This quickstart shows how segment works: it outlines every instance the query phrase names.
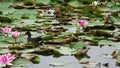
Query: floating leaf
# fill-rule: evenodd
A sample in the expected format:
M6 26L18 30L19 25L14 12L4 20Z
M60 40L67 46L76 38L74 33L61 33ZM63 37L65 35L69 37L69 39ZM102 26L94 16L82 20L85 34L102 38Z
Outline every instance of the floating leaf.
M109 7L113 7L111 6L116 5L112 2L108 2L107 5Z
M111 31L105 30L94 30L96 31L91 31L90 33L95 36L99 36L108 37L113 37L113 33L112 35Z
M40 63L40 57L39 56L35 56L35 57L31 59L32 62L37 64Z
M22 59L17 59L12 62L15 68L16 67L26 67L32 64L33 63L28 60Z
M10 18L6 16L1 16L0 14L0 22L11 22L12 21L11 18Z
M114 42L110 40L101 40L97 43L100 45L113 45Z
M74 53L76 53L76 49L68 47L62 46L58 49L53 49L59 52L64 55L76 54Z
M26 67L10 67L13 68L28 68Z
M81 4L82 6L82 3L78 1L71 1L67 4L74 7L80 7Z
M51 35L44 35L46 36L42 36L42 40L47 40L45 41L49 40L52 40L53 36Z
M34 52L36 50L34 49L26 49L24 50L20 50L20 52L29 53L30 52Z
M63 62L54 62L56 63L51 63L48 65L52 66L56 66L54 67L59 66L64 66L66 64Z
M37 0L38 3L49 4L51 1L52 0Z
M103 26L105 24L103 22L97 21L92 21L94 22L90 22L87 26L91 27L96 26Z
M99 8L98 6L99 10L104 11L108 11L110 9L108 7L104 6L99 6Z
M24 3L24 5L28 6L33 5L37 2L34 0L26 0L22 2Z
M112 12L115 12L120 11L119 6L113 6L111 9Z
M72 44L72 48L79 49L83 49L84 45L84 42L77 42L76 44L75 42L73 46Z

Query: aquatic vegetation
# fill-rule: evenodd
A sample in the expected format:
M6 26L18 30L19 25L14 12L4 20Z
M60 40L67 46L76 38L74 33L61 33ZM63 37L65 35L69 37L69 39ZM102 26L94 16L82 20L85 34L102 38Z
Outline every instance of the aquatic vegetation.
M5 27L3 28L2 29L3 33L5 33L8 37L9 32L10 34L12 29L13 28Z
M95 1L91 4L96 7L98 5L98 1Z
M88 24L86 20L80 20L78 24L77 22L77 25L80 26L84 27Z
M119 43L120 41L120 22L119 24L120 18L120 4L118 0L86 0L32 0L8 0L4 0L0 1L0 29L1 27L0 36L0 52L1 56L3 55L2 59L5 56L9 53L16 55L15 56L15 61L14 59L8 62L3 63L1 59L1 65L5 68L38 68L37 65L40 67L49 68L48 66L64 66L61 68L77 68L78 66L81 68L85 67L92 68L102 68L109 67L111 66L115 68L118 67L115 65L120 65L120 59L119 61L120 51ZM57 64L58 59L60 59L60 63L58 62ZM3 36L8 34L8 37ZM9 63L12 63L13 65L9 65ZM40 44L44 43L44 45L43 46ZM110 59L105 59L108 58ZM48 64L50 65L45 65Z
M20 34L18 31L13 31L15 32L11 32L12 37L15 41L15 45L16 43L16 41Z
M8 53L6 54L0 55L0 65L1 67L5 67L7 65L12 65L11 62L15 59L14 55L10 54L12 53Z
M78 28L78 32L81 27L82 27L82 31L85 31L85 28L88 23L86 20L82 19L77 23ZM80 29L80 31L81 31L81 30Z

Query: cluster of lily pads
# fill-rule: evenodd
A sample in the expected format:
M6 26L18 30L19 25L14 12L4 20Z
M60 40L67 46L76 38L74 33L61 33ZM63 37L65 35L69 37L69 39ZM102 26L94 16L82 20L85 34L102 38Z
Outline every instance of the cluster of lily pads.
M14 2L16 3L14 4L8 3L8 5L6 8L4 2L1 3L3 8L0 11L1 12L0 19L2 31L5 35L5 38L4 36L0 36L2 38L0 41L2 43L4 42L6 46L8 45L8 47L3 46L0 46L3 50L1 54L3 54L8 53L15 54L16 59L13 61L14 60L9 60L4 64L1 65L5 66L12 62L13 64L13 68L16 67L23 67L21 66L27 67L30 63L31 64L30 60L34 63L40 63L40 58L36 55L42 55L46 56L53 55L53 57L58 57L66 55L72 55L79 60L80 60L85 57L89 58L88 54L87 56L87 51L88 53L91 46L91 45L103 47L101 46L106 45L112 45L111 47L115 48L117 47L112 44L117 43L118 43L120 39L119 26L120 11L119 6L120 8L120 3L116 1L109 2L102 2L90 0L88 1L84 0L78 1L80 0L68 0L70 1L66 2L63 0L61 1L57 0L53 2L49 0L44 0L42 3L42 0L36 0L38 2L35 2L35 0L26 0L24 1L19 1L19 3ZM27 31L30 31L32 35L32 38L40 36L41 38L44 42L44 46L34 43L27 43L27 36L22 35ZM112 58L116 59L116 64L120 65L119 57L119 53L116 52L120 50L114 49L116 50L112 53ZM15 45L11 44L11 38L5 39L7 35L7 37L11 35L14 40ZM10 11L6 12L5 13L6 9L10 9ZM12 29L17 31L13 32L12 31L11 33ZM4 28L2 28L2 27L5 26L9 26ZM3 49L5 48L9 50L8 51ZM27 63L28 65L27 65L23 63ZM19 31L20 32L22 33L20 35ZM16 43L16 39L18 43ZM8 28L8 27L11 27L12 28ZM42 31L43 33L40 32Z

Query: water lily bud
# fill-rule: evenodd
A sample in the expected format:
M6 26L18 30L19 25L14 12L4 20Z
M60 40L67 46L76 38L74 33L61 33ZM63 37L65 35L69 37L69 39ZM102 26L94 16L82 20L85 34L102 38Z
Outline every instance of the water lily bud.
M20 33L16 31L15 31L11 33L13 38L16 39L19 37Z
M77 24L77 26L82 26L83 27L87 25L87 21L85 20L80 20Z
M96 7L98 5L98 1L95 1L91 4Z

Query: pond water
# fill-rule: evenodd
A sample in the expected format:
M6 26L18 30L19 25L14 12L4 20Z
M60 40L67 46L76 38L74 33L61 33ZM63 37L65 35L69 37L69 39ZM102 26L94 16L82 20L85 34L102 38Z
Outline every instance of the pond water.
M78 63L78 62L77 58L76 60L74 56L62 56L58 58L54 58L51 56L40 56L41 60L40 59L40 64L35 64L29 67L30 68L41 68L39 67L46 68L77 68L78 66L82 68L82 65ZM53 67L54 66L49 66L50 63L57 63L58 62L62 62L67 63L63 66Z
M80 6L76 0L72 5L72 0L71 1L70 3L66 3L74 6L76 2L78 7L79 5L80 7L78 8L69 6L65 6L65 4L61 5L60 6L58 14L54 15L57 17L51 16L46 17L45 12L42 13L42 11L46 11L46 10L51 8L52 7L46 8L49 6L43 5L43 7L40 3L39 7L37 4L33 9L26 9L26 7L19 9L15 9L16 5L19 7L24 5L18 2L16 3L17 0L11 0L14 2L9 2L5 0L5 2L1 2L0 5L0 13L1 11L0 20L0 29L6 26L10 27L14 30L16 30L20 31L21 35L19 39L17 39L18 45L15 50L17 52L28 54L36 53L34 56L36 56L37 52L37 51L41 53L42 49L45 54L44 49L48 50L47 49L47 45L52 47L52 52L53 50L58 52L65 56L61 56L56 58L52 56L53 54L51 56L47 56L37 55L38 56L40 57L40 63L38 64L33 64L28 67L29 68L120 68L120 67L116 66L116 60L120 58L120 54L118 54L120 49L120 42L119 44L120 38L120 26L119 22L120 14L120 10L113 10L117 8L120 4L119 3L116 7L115 3L110 2L105 6L94 7L89 4ZM42 36L42 32L40 31L43 31L43 35L45 35L42 39L42 41L48 42L52 42L52 44L46 44L45 48L44 47L32 44L34 46L27 46L27 39L28 37L24 35L27 30L31 31L32 37L37 37ZM12 48L11 51L9 46L12 46L14 40L9 34L8 37L4 37L1 31L0 42L0 46L1 50L0 54L11 52L12 52ZM82 56L77 57L73 56L80 50L78 49L84 50L84 47L89 48L90 48L86 54L90 57L88 58L84 57L80 58ZM88 23L85 29L86 30L84 33L84 27L79 26L81 27L76 26L77 23L79 19L84 19L88 21ZM111 12L109 12L113 15L107 16L105 15L107 14L101 14L103 13L109 9ZM117 52L117 58L113 58L114 56L110 55L116 50ZM10 21L2 20L5 18L12 20ZM57 63L64 63L60 65L58 65L54 64ZM19 57L19 56L15 59L21 58L25 58L25 57ZM55 46L58 43L62 44L61 45ZM56 6L53 8L56 9L56 13L57 11ZM85 2L80 2L81 5ZM68 11L70 9L69 13L66 9L67 7ZM13 47L13 54L14 52L14 45ZM113 9L110 10L110 6ZM2 50L6 51L2 53ZM77 52L75 53L71 52L73 51ZM62 51L62 48L59 47L64 47ZM30 62L32 62L28 60L27 57L26 59ZM88 43L87 45L83 43ZM67 53L63 53L60 52L66 52ZM67 55L65 54L69 54L71 54ZM107 46L110 45L112 46ZM4 48L6 49L2 49L3 48ZM67 49L69 50L64 50ZM119 63L120 65L120 60Z
M113 59L111 55L114 50L114 49L109 46L108 47L107 45L102 47L96 46L90 46L91 49L87 52L88 56L90 56L90 58L84 58L81 60L92 62L89 64L84 64L78 63L81 61L79 60L73 56L62 56L58 58L54 58L53 56L40 56L40 63L38 64L34 64L29 67L30 68L41 68L39 67L47 68L79 68L77 67L82 68L86 67L91 68L120 68L116 66L116 62L115 59ZM48 64L53 63L60 63L58 62L63 62L66 64L62 66L51 66ZM107 64L108 62L108 67L105 67L104 64Z

